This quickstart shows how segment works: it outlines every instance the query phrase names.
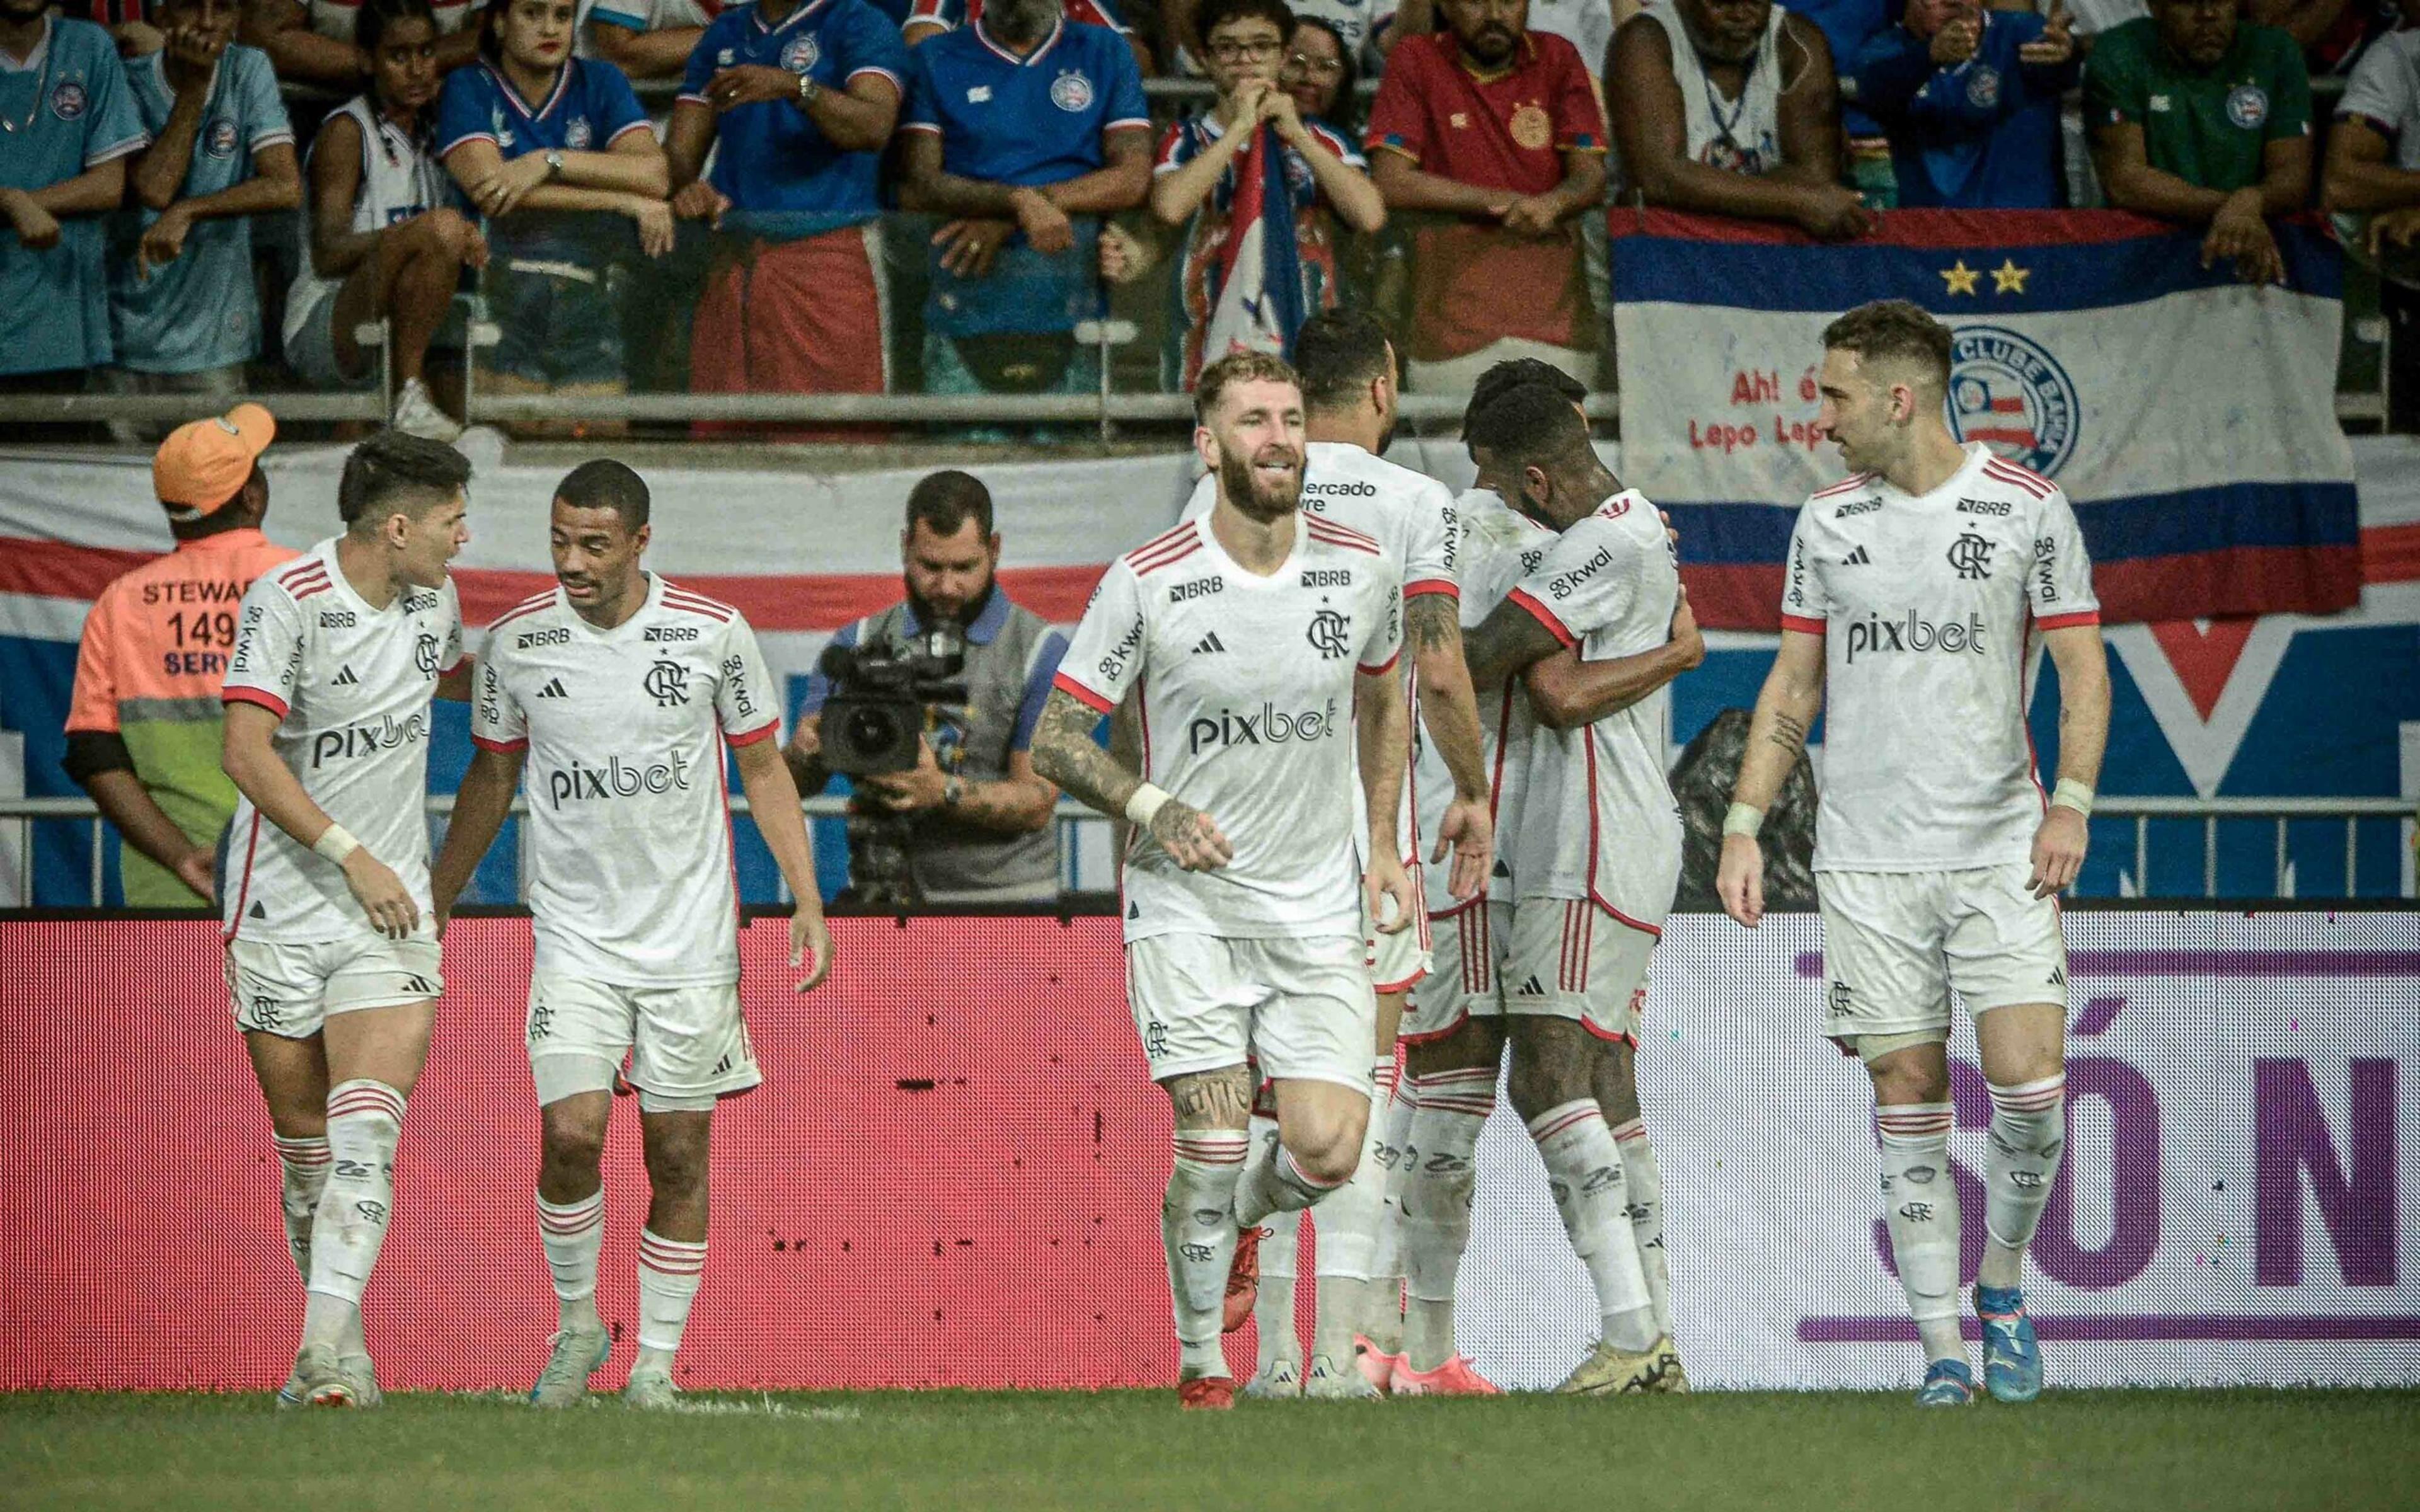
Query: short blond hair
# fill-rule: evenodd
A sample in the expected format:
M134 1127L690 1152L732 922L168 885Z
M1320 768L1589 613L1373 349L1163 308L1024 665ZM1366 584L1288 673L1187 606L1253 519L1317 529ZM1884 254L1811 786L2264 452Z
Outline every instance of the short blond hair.
M1194 394L1197 424L1206 424L1230 387L1256 381L1282 382L1300 390L1300 378L1295 368L1282 358L1268 352L1248 350L1231 353L1205 365L1199 378Z

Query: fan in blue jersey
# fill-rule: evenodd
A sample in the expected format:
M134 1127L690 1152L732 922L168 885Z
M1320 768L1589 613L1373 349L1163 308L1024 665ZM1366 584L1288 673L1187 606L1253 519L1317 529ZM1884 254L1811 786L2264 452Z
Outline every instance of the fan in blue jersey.
M1072 393L1097 387L1097 360L1075 342L1076 325L1099 315L1098 217L1137 206L1149 190L1150 123L1133 56L1115 32L1063 21L1058 0L996 0L977 23L921 43L911 52L901 204L948 218L933 239L923 353L926 388L935 393Z
M504 338L489 358L498 386L515 392L619 393L625 385L621 275L614 265L629 249L628 239L608 216L624 216L636 223L639 251L658 258L674 245L666 160L626 77L612 64L572 57L576 0L500 0L484 17L479 62L448 75L439 100L437 152L473 208L489 219L492 255L484 289Z
M1902 22L1872 36L1854 62L1856 98L1889 125L1900 206L1911 208L2051 208L2061 206L2065 194L2059 161L2059 98L2077 82L2082 62L2059 0L2053 0L2049 15L1986 8L1978 0L1911 0Z
M0 0L0 377L88 369L111 359L101 217L124 198L126 159L147 144L113 41L101 26L51 15L45 0Z
M289 212L301 205L301 183L292 133L267 54L235 43L237 0L166 0L154 8L166 38L165 48L126 65L131 94L152 144L132 165L132 203L111 222L110 299L113 342L119 368L112 385L127 392L205 392L233 395L242 386L241 365L259 351L261 320L253 269L253 218Z

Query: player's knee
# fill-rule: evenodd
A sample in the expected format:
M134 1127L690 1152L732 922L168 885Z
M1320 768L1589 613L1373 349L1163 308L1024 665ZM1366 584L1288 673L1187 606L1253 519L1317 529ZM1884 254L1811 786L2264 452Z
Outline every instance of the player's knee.
M1433 1076L1442 1072L1498 1065L1504 1038L1502 1026L1495 1020L1469 1018L1440 1039L1411 1044L1406 1047L1406 1071L1415 1077Z
M1593 1094L1610 1121L1619 1125L1640 1116L1636 1069L1636 1053L1625 1041L1606 1044L1598 1057L1592 1073Z
M1867 1063L1878 1106L1940 1103L1947 1100L1951 1094L1944 1045L1925 1043L1897 1049Z
M705 1128L650 1131L644 1141L644 1162L652 1191L664 1194L677 1194L700 1191L706 1182L710 1150Z
M607 1122L605 1113L582 1105L591 1100L576 1099L549 1104L541 1109L542 1157L549 1166L563 1170L590 1171L600 1167L605 1144Z
M1368 1123L1366 1104L1296 1111L1296 1118L1280 1129L1280 1140L1297 1166L1311 1180L1326 1185L1341 1184L1355 1175L1364 1151Z

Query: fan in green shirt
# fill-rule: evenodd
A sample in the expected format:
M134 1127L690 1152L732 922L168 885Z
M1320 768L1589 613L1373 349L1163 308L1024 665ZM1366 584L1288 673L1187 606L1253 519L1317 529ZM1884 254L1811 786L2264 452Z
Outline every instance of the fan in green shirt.
M2234 0L2151 0L2151 15L2102 35L2087 64L2083 85L2097 164L2108 200L2117 207L2211 229L2202 250L2204 265L2226 257L2249 283L2282 279L2283 264L2264 218L2304 208L2311 187L2310 85L2300 50L2287 31L2239 23Z

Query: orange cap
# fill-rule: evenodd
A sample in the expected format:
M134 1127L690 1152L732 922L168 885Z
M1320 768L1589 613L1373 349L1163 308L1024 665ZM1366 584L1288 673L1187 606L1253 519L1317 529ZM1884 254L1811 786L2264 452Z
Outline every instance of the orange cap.
M257 403L243 403L222 417L191 422L173 431L156 453L153 467L155 491L174 522L184 523L209 517L240 493L256 461L275 437L275 421L269 410Z

